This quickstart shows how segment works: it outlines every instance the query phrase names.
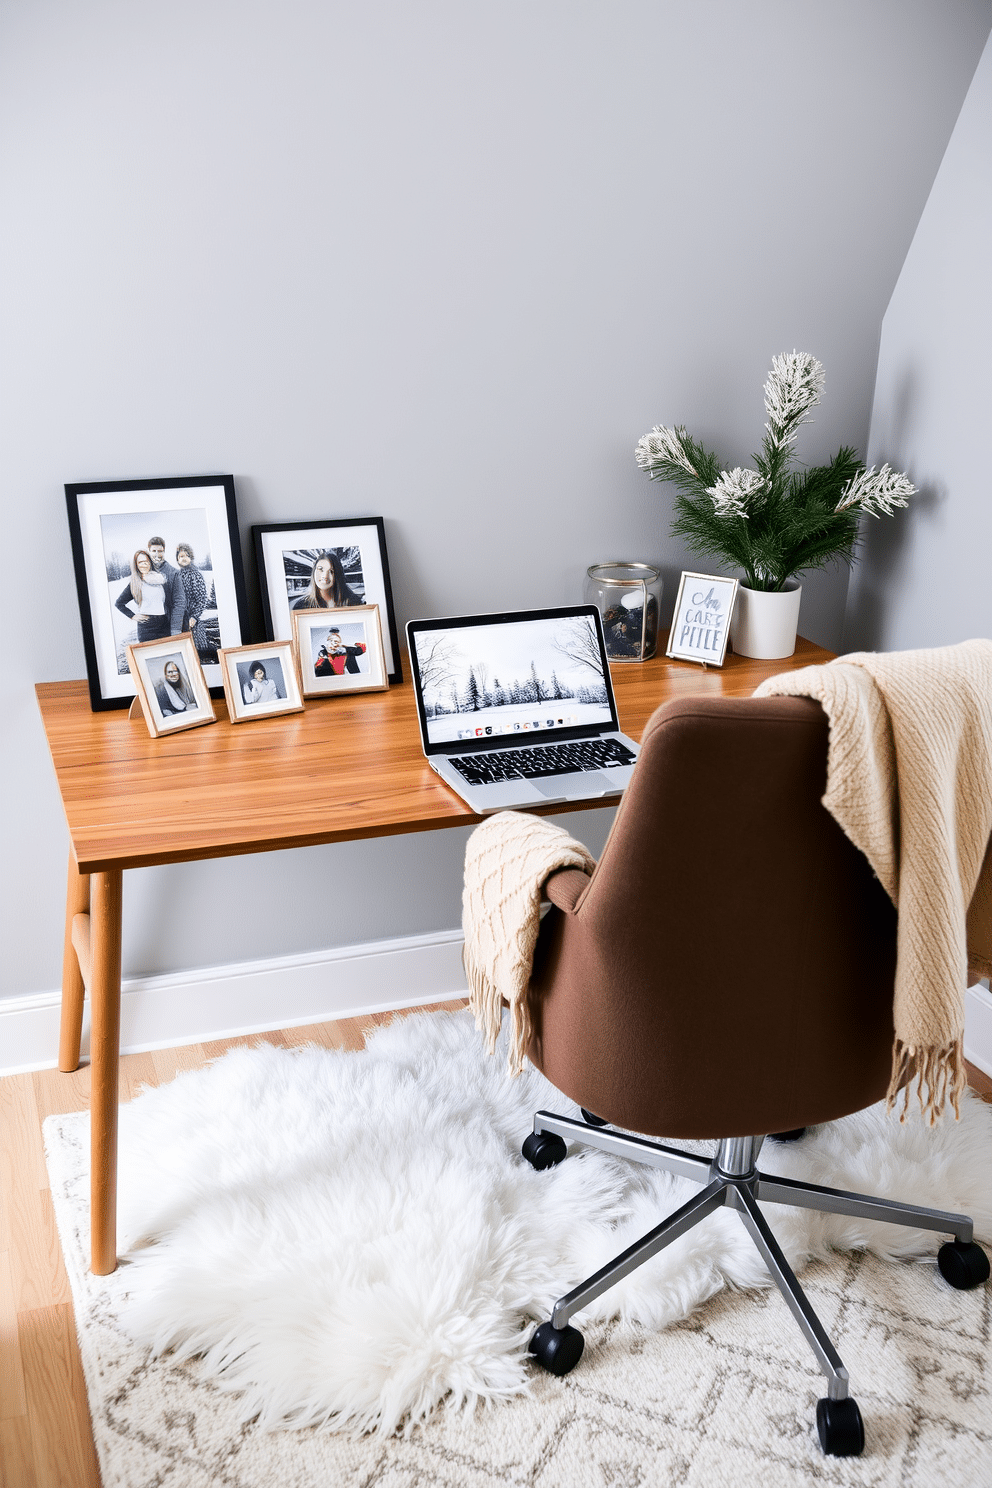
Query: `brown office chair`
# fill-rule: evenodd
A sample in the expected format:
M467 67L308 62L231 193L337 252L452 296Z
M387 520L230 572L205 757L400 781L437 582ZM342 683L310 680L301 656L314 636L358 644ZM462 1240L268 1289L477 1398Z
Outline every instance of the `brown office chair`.
M857 1455L865 1444L861 1414L848 1392L847 1371L796 1280L755 1200L785 1203L950 1233L937 1258L944 1277L958 1289L976 1286L989 1277L989 1263L968 1218L761 1174L755 1165L765 1133L785 1138L868 1106L884 1096L890 1076L896 912L865 859L821 805L826 773L827 720L818 703L796 698L738 699L694 697L661 707L646 727L640 759L593 877L569 868L550 877L546 891L554 907L542 923L530 986L534 1033L528 1056L553 1084L579 1104L585 1121L538 1112L522 1153L539 1170L565 1158L567 1138L659 1167L701 1183L701 1192L612 1262L561 1298L529 1344L540 1365L559 1376L576 1366L584 1343L570 1316L723 1204L737 1210L828 1378L828 1393L816 1408L820 1443L828 1455ZM693 1155L612 1128L718 1141L715 1158Z

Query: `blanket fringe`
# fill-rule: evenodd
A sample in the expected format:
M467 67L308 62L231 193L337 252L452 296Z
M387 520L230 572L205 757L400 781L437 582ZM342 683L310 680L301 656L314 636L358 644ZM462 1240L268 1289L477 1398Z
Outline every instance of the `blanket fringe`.
M478 966L468 954L463 952L463 961L469 985L469 1005L475 1019L476 1026L485 1039L488 1053L494 1055L501 1029L504 1000L498 987L483 968ZM527 996L523 996L510 1004L511 1020L507 1067L512 1078L517 1078L522 1072L525 1056L534 1032Z
M892 1072L886 1099L887 1111L894 1109L900 1090L904 1097L899 1119L905 1121L910 1099L911 1087L915 1080L921 1112L932 1126L943 1113L946 1105L950 1101L956 1119L960 1119L960 1097L967 1084L963 1053L963 1040L959 1038L951 1043L938 1048L927 1048L909 1045L897 1038L893 1052Z

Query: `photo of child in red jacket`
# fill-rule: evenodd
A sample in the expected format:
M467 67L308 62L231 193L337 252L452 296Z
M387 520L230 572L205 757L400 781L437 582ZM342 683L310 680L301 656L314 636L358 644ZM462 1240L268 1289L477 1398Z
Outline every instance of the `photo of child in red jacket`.
M328 632L325 642L320 647L314 665L315 675L319 677L349 673L358 674L362 669L358 660L368 649L363 641L353 645L348 645L343 642L340 630L333 629Z

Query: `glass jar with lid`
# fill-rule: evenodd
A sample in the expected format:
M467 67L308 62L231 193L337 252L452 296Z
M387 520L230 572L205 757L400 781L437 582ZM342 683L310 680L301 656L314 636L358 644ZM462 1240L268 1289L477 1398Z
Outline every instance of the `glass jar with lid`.
M656 654L663 581L658 569L641 562L603 562L588 567L584 590L585 601L596 605L602 617L608 655L611 661L645 661Z

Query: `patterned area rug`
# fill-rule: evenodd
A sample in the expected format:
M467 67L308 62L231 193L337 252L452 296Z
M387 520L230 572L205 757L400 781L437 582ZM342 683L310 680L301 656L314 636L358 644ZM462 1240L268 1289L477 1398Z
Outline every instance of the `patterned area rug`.
M709 1254L710 1281L680 1285L702 1257L684 1249L669 1271L652 1263L639 1291L603 1299L600 1318L579 1317L587 1352L573 1374L556 1381L530 1366L520 1348L547 1302L517 1303L505 1352L504 1395L468 1411L436 1406L404 1433L351 1435L327 1428L263 1429L253 1391L235 1390L216 1363L168 1352L157 1358L135 1335L142 1290L154 1272L133 1262L106 1279L87 1272L88 1122L86 1116L51 1117L44 1128L57 1218L73 1292L82 1357L104 1488L314 1488L345 1483L370 1488L469 1488L496 1483L532 1488L636 1488L640 1485L806 1485L987 1485L992 1483L992 1288L958 1294L944 1284L931 1263L887 1261L864 1249L830 1249L865 1239L775 1227L847 1366L866 1422L867 1448L861 1459L824 1459L812 1423L822 1380L778 1292L758 1289L717 1228L693 1242ZM570 1110L533 1071L510 1083L482 1053L466 1016L442 1014L391 1025L361 1054L325 1054L331 1068L374 1088L373 1068L413 1071L410 1099L431 1101L432 1082L461 1085L472 1060L490 1134L533 1103ZM762 1155L763 1167L823 1177L832 1163L845 1187L859 1161L878 1167L869 1112ZM637 1178L618 1207L601 1209L606 1251L622 1249L625 1225L646 1230L641 1200L663 1213L681 1201L676 1187L665 1197ZM955 1158L945 1151L912 1192L896 1187L898 1196L951 1208ZM992 1148L992 1109L969 1099L961 1123L940 1139L943 1145ZM124 1121L123 1173L141 1157L142 1101L153 1133L173 1097L162 1093L157 1117L150 1094L138 1098L134 1121ZM164 1168L147 1175L147 1194L164 1187L155 1237L165 1255L176 1224ZM182 1081L224 1080L237 1063L221 1062ZM534 1179L549 1178L595 1166L584 1157ZM894 1144L919 1141L897 1125L887 1130ZM975 1176L990 1206L988 1161ZM198 1087L176 1083L188 1109ZM638 1314L668 1321L664 1328L632 1321ZM577 1278L569 1273L554 1279L560 1293ZM432 1211L444 1206L440 1188L429 1196Z

